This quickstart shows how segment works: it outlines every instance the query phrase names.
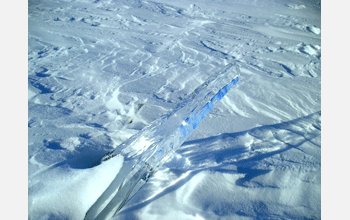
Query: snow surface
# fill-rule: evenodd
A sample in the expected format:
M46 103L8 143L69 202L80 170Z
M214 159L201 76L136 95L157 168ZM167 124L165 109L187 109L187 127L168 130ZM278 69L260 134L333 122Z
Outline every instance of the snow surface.
M124 157L115 157L99 165L99 159L156 119L169 112L209 76L232 61L236 61L241 71L240 80L215 107L181 147L125 206L113 219L321 219L321 28L320 3L316 1L266 1L224 1L190 1L186 0L172 1L159 0L153 1L72 0L46 1L28 1L28 219L83 219L86 212L109 185L121 168Z

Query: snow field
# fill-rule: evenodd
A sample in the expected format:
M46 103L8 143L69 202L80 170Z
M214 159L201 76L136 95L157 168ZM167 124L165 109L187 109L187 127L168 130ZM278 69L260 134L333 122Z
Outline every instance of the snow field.
M127 204L114 219L241 219L274 218L281 219L320 218L321 90L321 27L317 4L312 5L295 1L260 1L256 2L236 1L204 1L194 4L185 0L173 2L163 1L81 1L29 1L28 17L28 193L28 219L82 219L88 209L104 191L119 171L121 162L118 157L105 164L99 164L100 158L159 117L169 112L209 76L233 60L237 62L241 70L240 80L218 104L176 153Z

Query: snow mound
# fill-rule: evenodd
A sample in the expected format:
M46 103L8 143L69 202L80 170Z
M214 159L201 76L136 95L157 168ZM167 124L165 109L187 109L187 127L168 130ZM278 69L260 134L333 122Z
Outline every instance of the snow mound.
M308 25L307 30L317 35L321 34L321 29L313 25L314 26L309 26Z

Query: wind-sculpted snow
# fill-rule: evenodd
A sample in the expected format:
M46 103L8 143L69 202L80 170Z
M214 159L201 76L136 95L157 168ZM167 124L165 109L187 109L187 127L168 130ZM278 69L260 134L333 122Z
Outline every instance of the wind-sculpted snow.
M159 169L114 218L119 219L178 219L260 218L295 219L320 218L320 153L319 139L321 99L321 41L320 2L283 1L207 1L191 2L186 0L170 1L159 0L153 1L70 0L48 1L28 1L28 219L83 219L86 213L113 181L117 174L129 171L123 166L124 158L116 156L104 163L99 160L154 122L171 113L199 86L229 63L236 62L241 71L240 82L223 97L177 151ZM145 146L152 146L150 140L145 140ZM174 129L182 124L172 125ZM320 118L314 121L309 118Z
M186 141L170 161L163 166L125 207L114 219L142 218L149 219L171 219L175 214L181 218L189 216L197 217L201 219L226 218L235 219L245 218L252 219L301 219L305 217L311 219L319 219L320 207L320 184L321 122L320 111L306 116L277 124L261 126L240 132L219 134L205 138Z

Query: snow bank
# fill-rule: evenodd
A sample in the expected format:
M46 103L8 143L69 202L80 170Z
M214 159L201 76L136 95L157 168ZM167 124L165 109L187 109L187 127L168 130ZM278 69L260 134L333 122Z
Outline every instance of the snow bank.
M29 188L28 209L29 219L62 219L66 218L71 219L83 219L87 210L97 199L108 186L119 171L123 163L123 157L115 157L107 164L102 164L99 166L86 170L73 170L57 164L37 173L33 174L29 180Z

